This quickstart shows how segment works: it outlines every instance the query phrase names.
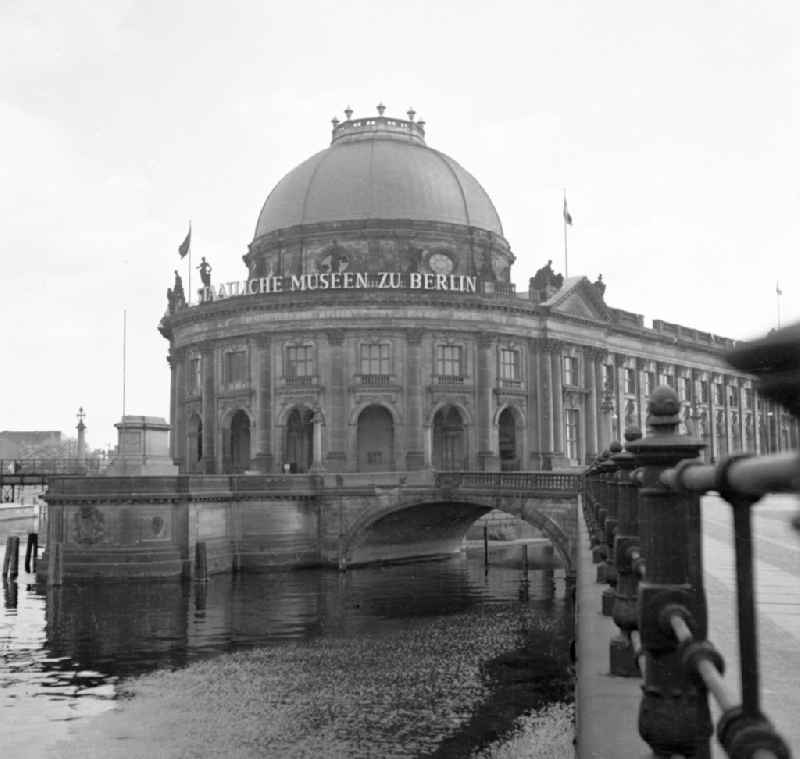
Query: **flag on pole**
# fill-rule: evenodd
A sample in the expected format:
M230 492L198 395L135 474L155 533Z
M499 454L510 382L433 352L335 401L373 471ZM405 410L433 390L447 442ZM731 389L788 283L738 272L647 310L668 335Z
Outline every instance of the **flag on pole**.
M188 232L184 240L177 249L181 258L183 258L189 253L191 244L191 224L190 224Z
M566 196L564 196L563 207L563 217L566 224L571 225L573 222L572 217L568 210L567 205Z
M776 282L776 293L779 297L780 296L782 295L782 291L779 286L779 282Z

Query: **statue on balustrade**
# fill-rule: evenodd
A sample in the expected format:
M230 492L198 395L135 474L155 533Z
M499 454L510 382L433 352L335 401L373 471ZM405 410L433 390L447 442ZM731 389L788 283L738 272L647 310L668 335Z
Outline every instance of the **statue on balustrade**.
M547 300L563 286L564 279L563 275L554 273L552 266L552 260L548 260L547 264L539 269L529 281L529 293L531 300L537 303Z
M168 314L174 314L176 310L183 308L186 304L185 296L182 283L182 280L176 269L174 272L175 278L173 288L167 288Z

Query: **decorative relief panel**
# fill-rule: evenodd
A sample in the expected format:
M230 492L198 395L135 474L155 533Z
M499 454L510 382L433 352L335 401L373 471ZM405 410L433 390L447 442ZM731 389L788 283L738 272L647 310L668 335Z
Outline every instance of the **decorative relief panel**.
M81 506L75 510L70 521L72 542L82 545L93 545L103 542L107 542L105 519L104 515L96 506Z
M169 542L172 536L171 512L165 510L143 509L138 512L140 541L143 542Z

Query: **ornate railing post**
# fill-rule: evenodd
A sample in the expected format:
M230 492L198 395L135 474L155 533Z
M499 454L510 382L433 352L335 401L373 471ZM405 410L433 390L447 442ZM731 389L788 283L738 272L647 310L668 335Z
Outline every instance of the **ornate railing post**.
M660 482L661 473L685 459L696 458L702 444L678 433L680 405L677 394L666 385L657 388L649 399L647 423L651 434L628 445L637 466L641 468L641 486L639 498L639 529L641 546L647 562L646 580L639 584L638 621L645 661L643 693L639 714L639 733L660 758L682 753L685 757L709 757L709 736L713 730L705 687L683 671L678 643L671 629L670 619L675 608L679 608L696 638L705 640L706 630L701 625L706 616L690 583L689 499Z
M606 548L606 559L603 580L609 584L602 594L602 614L610 617L612 613L617 582L617 572L613 554L614 537L617 530L619 502L619 481L618 476L619 468L617 457L622 450L622 446L618 441L614 441L609 446L610 455L606 471L607 513L603 528L604 530L603 538Z
M626 450L614 456L618 467L618 520L612 556L617 572L617 581L612 610L612 618L621 632L611 640L609 653L610 673L616 676L639 677L639 671L629 633L636 629L638 620L636 606L638 577L634 570L633 552L639 550L638 504L638 485L632 476L635 465L634 455L626 448L643 436L637 427L629 427L625 434Z
M601 524L600 520L602 504L604 496L603 487L603 466L610 454L607 450L602 452L592 467L592 476L591 531L592 562L596 564L604 560L606 553L602 538Z

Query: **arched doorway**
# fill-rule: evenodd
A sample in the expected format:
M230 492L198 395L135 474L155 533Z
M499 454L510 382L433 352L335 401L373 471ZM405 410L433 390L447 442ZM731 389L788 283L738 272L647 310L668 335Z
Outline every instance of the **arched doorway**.
M357 426L357 451L358 471L394 471L394 429L392 416L386 408L376 405L371 405L364 409L359 416Z
M203 429L202 421L199 414L195 413L189 420L187 427L186 468L189 473L195 473L199 472L203 453L202 439Z
M436 412L433 422L433 454L432 458L434 468L441 470L463 470L467 468L466 461L466 447L464 423L461 414L455 406L445 406Z
M249 468L250 464L250 421L248 415L242 410L238 410L233 416L231 421L230 434L231 468L234 473L238 473L243 472Z
M520 453L517 446L517 426L514 414L510 408L506 407L501 413L498 422L498 437L501 471L516 471L520 469Z
M308 409L294 408L287 418L286 431L286 447L284 464L288 464L289 471L293 473L304 473L310 469L313 455L313 433L312 412Z

